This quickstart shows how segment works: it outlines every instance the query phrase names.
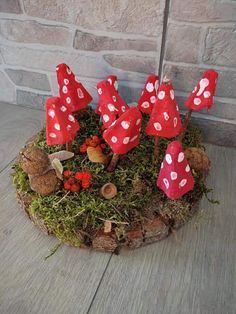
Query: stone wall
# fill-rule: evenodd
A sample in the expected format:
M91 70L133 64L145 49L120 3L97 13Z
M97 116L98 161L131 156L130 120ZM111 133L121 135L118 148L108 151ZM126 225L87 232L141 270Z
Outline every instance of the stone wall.
M58 91L55 73L55 68L58 63L64 62L68 64L94 97L95 104L97 98L96 83L112 72L118 76L121 93L127 102L137 101L148 72L158 72L163 76L166 72L173 80L179 103L182 108L185 98L195 85L205 68L214 68L219 72L220 77L216 94L215 104L210 115L203 112L197 115L198 120L204 127L206 138L220 144L236 145L236 76L236 1L223 0L98 0L0 0L0 101L42 109L48 95L57 95Z

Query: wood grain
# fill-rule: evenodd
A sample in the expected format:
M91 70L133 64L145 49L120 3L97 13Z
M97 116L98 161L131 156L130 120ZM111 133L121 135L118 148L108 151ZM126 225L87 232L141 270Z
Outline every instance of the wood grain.
M95 297L89 313L94 314L118 313L139 314L151 313L156 314L186 314L220 314L224 313L231 314L235 313L236 305L236 207L236 150L227 148L208 145L208 152L212 161L212 167L208 185L215 188L214 197L220 200L220 205L211 205L204 199L201 204L202 214L198 214L192 221L177 232L177 239L173 236L159 243L134 251L122 251L120 256L113 255L99 289Z
M21 147L24 146L26 140L38 132L42 127L44 123L44 111L36 110L0 103L0 129L1 127L0 136L0 170L4 169L7 164L16 157Z

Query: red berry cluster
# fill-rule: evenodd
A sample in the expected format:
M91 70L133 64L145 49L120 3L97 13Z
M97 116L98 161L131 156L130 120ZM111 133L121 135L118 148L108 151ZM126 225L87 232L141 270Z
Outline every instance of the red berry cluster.
M69 190L74 193L75 192L79 192L82 186L83 189L88 189L90 186L90 181L92 177L92 174L89 172L76 172L73 178L71 172L71 171L67 169L63 173L64 177L68 179L64 182L64 188L67 190Z
M86 138L85 144L84 142L80 147L80 151L81 153L85 153L87 152L87 148L90 147L95 147L99 146L103 149L102 150L106 148L106 145L102 143L101 142L101 141L97 135L93 135L93 136Z

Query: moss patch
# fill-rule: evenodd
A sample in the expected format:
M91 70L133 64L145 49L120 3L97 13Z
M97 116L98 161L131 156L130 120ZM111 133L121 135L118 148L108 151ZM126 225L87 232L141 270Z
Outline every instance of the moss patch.
M36 216L44 222L49 231L56 235L59 240L79 247L82 241L89 243L99 229L101 229L105 220L110 220L114 222L113 227L118 239L121 240L125 237L125 229L137 223L141 223L145 216L145 208L154 208L155 214L158 214L158 203L167 201L166 197L163 192L156 187L156 177L167 146L170 141L162 138L160 141L160 152L159 159L154 163L153 156L154 139L145 135L144 131L148 117L145 115L143 126L140 145L121 158L116 170L112 173L106 172L103 165L93 163L88 160L87 155L79 153L79 148L84 142L87 137L95 134L102 138L99 122L99 118L91 109L87 109L79 120L81 128L73 144L75 155L73 159L63 162L64 169L69 169L73 172L80 171L89 171L93 174L92 181L92 186L87 190L81 190L80 194L67 192L62 188L54 194L43 197L35 193L30 190L28 178L18 164L14 164L14 182L18 193L31 197L32 201L28 209L31 215ZM180 214L181 218L187 210L187 218L190 206L202 197L202 193L206 190L204 181L198 173L194 172L195 184L194 190L186 194L178 203L182 209ZM189 146L201 147L201 135L199 130L196 126L190 125L186 133L183 144L185 150ZM103 199L99 194L99 190L106 182L112 182L117 186L118 192L117 196L110 200ZM43 149L48 153L59 151L65 147L61 146L47 146L45 140L45 131L42 129L34 145ZM144 195L135 191L132 183L136 180L141 180L147 187L146 192ZM108 147L104 153L109 154L112 153ZM153 203L153 199L158 200Z

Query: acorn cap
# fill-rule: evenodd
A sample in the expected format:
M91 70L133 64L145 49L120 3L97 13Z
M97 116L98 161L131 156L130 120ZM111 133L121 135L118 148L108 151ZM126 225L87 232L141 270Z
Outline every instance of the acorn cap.
M50 165L50 161L48 156L46 152L41 149L37 147L30 147L21 151L20 156L21 154L20 160L20 164L22 168L27 174L32 175L41 174L45 172L48 169Z
M102 186L102 188L100 190L100 194L106 199L111 199L117 195L117 188L114 184L109 182Z

